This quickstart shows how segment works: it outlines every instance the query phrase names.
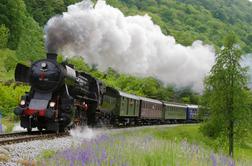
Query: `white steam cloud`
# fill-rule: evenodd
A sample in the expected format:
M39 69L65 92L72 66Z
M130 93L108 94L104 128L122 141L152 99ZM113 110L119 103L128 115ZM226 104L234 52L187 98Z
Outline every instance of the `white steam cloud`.
M203 87L203 80L210 70L215 60L215 54L213 49L210 45L205 45L200 41L195 41L192 45L187 47L176 43L174 37L164 35L158 25L155 25L148 15L142 16L126 16L118 9L111 6L107 5L105 1L99 0L94 7L91 1L87 0L68 7L68 11L59 16L55 16L49 20L45 28L46 36L46 44L48 52L60 52L65 56L70 57L75 55L79 55L83 56L86 62L90 64L97 64L99 69L106 70L109 66L120 72L144 76L153 76L166 83L174 84L180 87L188 86L192 86L194 90L201 91Z

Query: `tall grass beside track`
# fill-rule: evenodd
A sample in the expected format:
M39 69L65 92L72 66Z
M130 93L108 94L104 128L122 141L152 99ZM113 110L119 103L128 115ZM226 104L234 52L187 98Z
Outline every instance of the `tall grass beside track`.
M15 120L14 122L13 118L3 118L2 120L2 124L4 127L4 132L7 133L11 132L14 126Z
M110 165L119 166L117 165L130 166L175 166L179 165L184 166L196 166L198 165L203 166L214 165L212 166L221 165L229 166L238 165L252 165L252 159L245 155L242 158L234 160L220 153L214 152L211 148L211 144L213 140L206 139L198 130L200 125L192 125L188 126L166 127L149 128L122 131L103 134L98 136L94 139L90 140L84 140L80 146L57 152L51 151L44 151L39 158L39 165L89 165L93 166L97 165L101 165L105 166ZM244 149L244 152L249 152ZM250 151L252 150L250 146Z

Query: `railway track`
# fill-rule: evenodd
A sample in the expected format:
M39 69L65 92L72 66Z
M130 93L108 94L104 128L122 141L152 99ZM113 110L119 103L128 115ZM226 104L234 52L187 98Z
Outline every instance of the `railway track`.
M27 132L19 132L21 133L16 133L0 134L0 146L2 145L18 143L23 142L31 141L36 140L47 139L51 139L67 136L70 134L67 132L61 133L55 134L57 133L52 133L38 132L34 132L31 134L27 134Z
M48 139L52 139L61 137L68 136L70 135L68 131L67 132L57 133L59 134L52 132L50 133L46 131L33 131L33 132L29 134L26 132L20 132L12 133L0 134L0 146L2 145L19 143L22 142L26 142L36 140ZM155 127L159 126L160 127L164 126L164 127L168 125L147 125L145 126L122 126L118 127L106 126L106 129L115 130L126 129L130 129L134 128L136 129L144 127ZM180 124L169 124L170 126L174 125L175 126ZM99 128L101 127L96 127Z

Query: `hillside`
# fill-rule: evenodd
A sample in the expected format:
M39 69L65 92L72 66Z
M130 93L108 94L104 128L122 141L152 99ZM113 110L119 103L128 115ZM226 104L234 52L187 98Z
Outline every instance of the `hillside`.
M217 1L213 0L159 0L111 0L107 1L113 6L119 7L122 11L128 15L142 14L147 13L153 18L154 22L161 26L163 33L174 36L178 43L185 45L191 45L193 41L198 39L210 44L221 47L222 39L228 32L233 31L238 35L243 51L248 53L252 51L252 3L247 0L221 0Z
M115 0L107 0L107 3L122 10L125 15L132 15L141 14L139 15L149 14L156 24L160 25L164 34L168 34L174 36L178 43L185 45L191 45L194 40L202 40L206 43L209 43L219 47L221 46L223 36L230 31L234 31L238 36L244 52L252 52L252 12L252 3L247 0L221 0L217 1L213 0L203 0L201 1L193 0ZM41 55L41 49L36 48L36 44L43 48L43 37L42 39L43 28L48 19L57 14L61 14L64 10L65 12L68 5L79 1L81 0L60 0L54 1L50 0L46 1L22 0L4 0L0 2L0 10L2 11L0 15L0 25L4 25L9 30L8 44L8 48L16 50L17 48L22 52L30 51L35 52L32 48L19 48L26 46L22 40L26 40L26 44L30 43ZM26 55L29 59L33 58Z
M222 0L218 1L212 0L203 0L201 1L193 0L115 0L107 0L107 3L114 7L118 8L126 15L145 15L146 13L151 16L153 21L160 26L164 34L174 36L177 42L187 46L192 44L194 40L201 40L205 43L214 45L217 49L221 47L222 43L222 39L229 31L234 31L239 38L239 42L244 53L252 52L252 12L252 3L246 0ZM13 79L15 63L20 62L27 64L34 60L44 57L45 53L44 44L44 26L49 18L66 11L68 5L73 4L81 0L59 0L55 1L51 0L44 1L26 0L2 0L0 3L0 52L1 56L0 69L0 81L5 82ZM187 87L182 89L177 89L172 85L165 85L160 81L152 77L143 78L119 73L111 68L104 72L98 71L96 66L89 66L83 63L79 60L74 59L70 61L78 68L89 72L96 77L102 80L107 84L127 92L158 99L190 103L198 103L198 96Z

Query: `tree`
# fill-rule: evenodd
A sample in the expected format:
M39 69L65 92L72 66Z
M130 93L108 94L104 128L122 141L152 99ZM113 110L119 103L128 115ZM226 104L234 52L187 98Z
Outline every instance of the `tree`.
M26 9L23 0L1 0L0 3L0 24L4 24L9 30L10 34L9 35L8 44L8 48L15 50L18 46L19 40L22 32L23 26L23 22L25 19Z
M82 0L38 0L24 0L27 10L34 19L34 20L38 22L40 26L44 26L49 19L53 16L58 14L62 14L62 12L66 11L67 5L68 7L71 3L72 4L76 3Z
M0 50L2 48L6 48L7 46L9 34L9 29L4 26L6 25L0 25Z
M241 52L235 43L237 42L234 34L229 34L226 38L224 42L224 48L217 54L216 59L216 64L212 68L210 74L206 79L205 84L205 88L204 97L207 102L206 106L210 111L210 117L207 123L203 127L204 133L212 137L219 138L221 137L224 142L228 142L229 146L229 155L233 157L234 155L234 137L238 140L245 134L243 131L244 127L241 122L246 119L246 103L247 97L246 93L247 79L247 69L240 66Z
M34 21L32 17L28 16L26 16L26 18L24 22L23 23L23 27L24 27L21 32L20 38L17 49L16 54L17 52L17 58L20 60L28 60L32 61L36 60L40 58L44 58L45 56L44 44L43 35L43 31L41 27L39 27L38 23Z

